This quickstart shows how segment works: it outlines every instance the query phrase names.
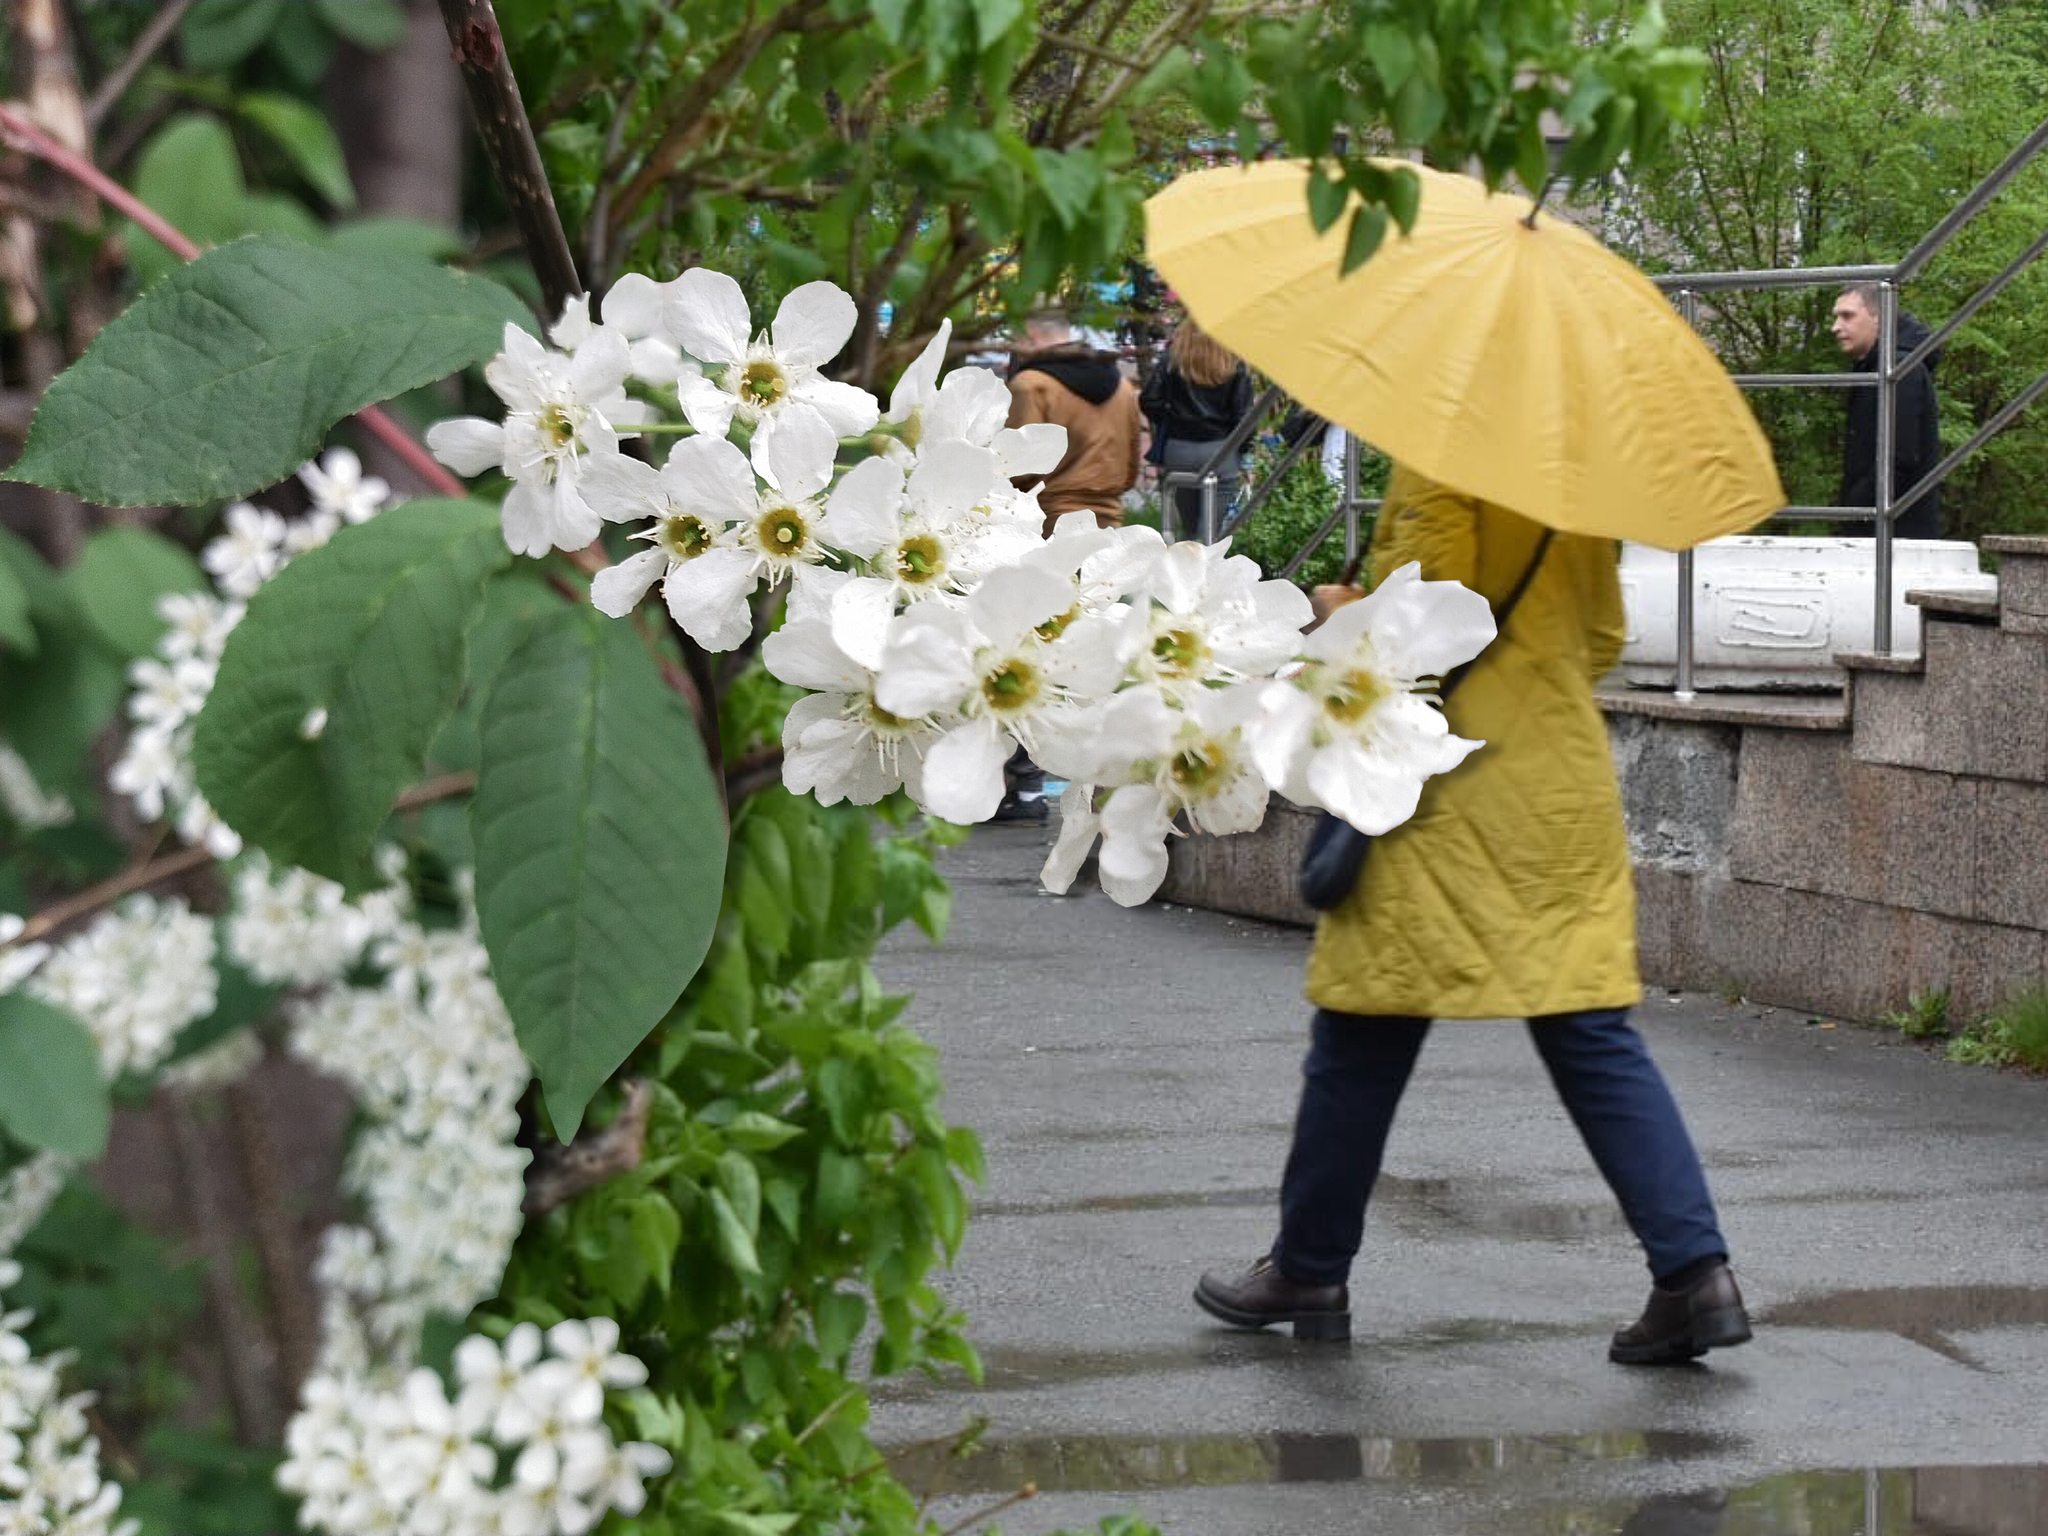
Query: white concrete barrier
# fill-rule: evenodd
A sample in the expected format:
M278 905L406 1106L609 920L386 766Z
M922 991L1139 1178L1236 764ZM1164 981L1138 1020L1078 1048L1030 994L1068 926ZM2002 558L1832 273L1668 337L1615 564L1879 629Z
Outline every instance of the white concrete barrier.
M1694 681L1702 689L1819 689L1840 687L1845 676L1832 660L1837 653L1873 650L1875 545L1869 538L1738 536L1711 541L1694 551ZM1677 655L1677 556L1667 551L1627 543L1620 572L1629 629L1621 673L1630 685L1669 688L1674 681ZM1996 594L1997 577L1980 569L1977 546L1967 541L1897 540L1894 550L1893 635L1895 651L1916 655L1920 646L1920 610L1904 601L1908 591L1933 590Z

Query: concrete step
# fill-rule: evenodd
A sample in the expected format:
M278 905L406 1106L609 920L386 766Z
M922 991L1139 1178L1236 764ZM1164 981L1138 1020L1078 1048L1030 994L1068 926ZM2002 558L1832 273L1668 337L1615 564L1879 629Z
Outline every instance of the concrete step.
M2000 599L1996 593L1931 590L1911 590L1904 595L1907 604L1920 608L1925 618L1995 626L2000 616Z
M1862 671L1904 675L1922 674L1925 669L1925 658L1923 653L1903 654L1846 651L1836 653L1834 659L1836 664L1852 674Z
M1976 618L1947 623L1938 619L1927 627L1924 676L1875 669L1858 674L1855 685L1854 754L1859 761L1998 779L2038 782L2048 775L2048 634L2020 633Z
M1982 548L2000 560L2000 586L2001 622L2005 628L2020 633L2048 633L2048 537L1999 535L1984 538Z
M1851 719L1850 696L1841 690L1809 693L1773 692L1700 692L1685 700L1670 691L1603 686L1596 690L1596 703L1606 713L1707 724L1754 726L1807 731L1838 731L1848 729Z

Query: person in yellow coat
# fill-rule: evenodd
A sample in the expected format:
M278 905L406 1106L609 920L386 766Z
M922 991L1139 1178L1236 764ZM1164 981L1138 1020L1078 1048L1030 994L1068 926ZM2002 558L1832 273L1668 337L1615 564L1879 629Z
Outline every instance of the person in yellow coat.
M1373 843L1354 891L1321 919L1308 971L1307 996L1316 1005L1295 1132L1283 1179L1280 1236L1248 1272L1204 1274L1195 1299L1209 1314L1239 1327L1291 1323L1298 1338L1349 1338L1348 1276L1396 1107L1433 1019L1524 1018L1552 1080L1647 1254L1654 1284L1643 1318L1614 1336L1609 1358L1624 1364L1671 1364L1749 1339L1750 1328L1702 1167L1669 1089L1626 1015L1643 993L1636 965L1634 888L1619 791L1593 683L1617 661L1625 635L1615 542L1545 531L1519 515L1397 469L1372 540L1375 571L1419 561L1424 579L1461 581L1500 607L1533 570L1503 628L1445 704L1452 732L1487 744L1425 787L1416 816Z

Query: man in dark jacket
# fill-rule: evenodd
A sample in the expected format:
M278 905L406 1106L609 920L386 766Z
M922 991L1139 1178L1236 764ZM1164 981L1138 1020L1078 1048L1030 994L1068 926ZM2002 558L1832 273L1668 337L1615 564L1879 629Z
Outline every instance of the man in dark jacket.
M1892 448L1894 502L1927 474L1940 459L1937 401L1930 371L1941 355L1938 349L1897 382L1895 427ZM1860 387L1849 389L1839 506L1875 507L1879 388ZM1838 343L1858 371L1876 371L1880 293L1877 284L1856 284L1842 292L1834 305L1831 329ZM1939 538L1938 487L1893 521L1894 535L1907 538ZM1903 359L1929 335L1928 327L1914 317L1901 313L1896 327L1894 360ZM1867 536L1874 531L1870 523L1845 525L1844 534Z

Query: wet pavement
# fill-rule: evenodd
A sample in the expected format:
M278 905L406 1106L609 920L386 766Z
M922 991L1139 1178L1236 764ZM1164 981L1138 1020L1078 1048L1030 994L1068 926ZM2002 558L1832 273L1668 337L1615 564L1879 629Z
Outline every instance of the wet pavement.
M1653 995L1638 1015L1700 1141L1759 1332L1755 1343L1682 1370L1630 1371L1604 1361L1606 1334L1640 1308L1648 1281L1635 1248L1517 1025L1438 1027L1402 1109L1352 1288L1356 1341L1346 1348L1222 1329L1188 1301L1201 1268L1245 1263L1268 1244L1308 1011L1298 995L1307 934L1180 908L1119 909L1098 892L1059 900L1036 891L1043 832L993 827L947 856L957 912L944 948L899 933L879 962L888 985L918 994L910 1019L942 1049L951 1116L982 1134L990 1173L947 1297L967 1312L988 1379L893 1384L880 1394L874 1430L949 1525L1034 1486L1038 1496L995 1517L1010 1536L1029 1536L1133 1510L1182 1536L2048 1536L2048 1083L1951 1065L1893 1035L1699 995Z

